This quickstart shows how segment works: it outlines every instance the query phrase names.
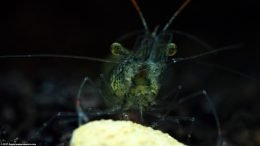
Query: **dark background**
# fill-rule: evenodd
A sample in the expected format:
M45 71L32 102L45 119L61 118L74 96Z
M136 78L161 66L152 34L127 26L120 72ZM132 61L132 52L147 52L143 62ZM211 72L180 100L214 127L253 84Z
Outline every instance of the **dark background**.
M193 0L176 19L170 28L192 34L212 45L215 49L235 44L245 44L239 48L225 51L212 56L207 56L201 60L177 64L171 76L167 74L173 85L163 90L166 92L177 85L182 85L185 90L192 92L206 89L211 96L217 109L226 140L235 145L259 145L260 134L259 119L260 112L259 105L259 54L259 22L260 14L257 10L257 0L231 0L227 1L221 0ZM123 35L143 28L140 20L131 3L127 0L109 1L16 1L1 2L0 52L0 56L26 54L63 54L104 58L110 55L110 44ZM52 58L0 58L0 65L1 127L2 131L1 138L11 140L17 137L22 138L31 133L44 121L59 111L73 111L74 106L73 101L81 81L85 76L89 76L95 81L102 71L102 63L83 60ZM138 0L150 29L153 30L157 25L163 27L176 9L181 5L182 1L160 1ZM176 35L176 43L178 47L178 53L175 57L187 57L206 50L192 44L193 40L187 40L183 37Z

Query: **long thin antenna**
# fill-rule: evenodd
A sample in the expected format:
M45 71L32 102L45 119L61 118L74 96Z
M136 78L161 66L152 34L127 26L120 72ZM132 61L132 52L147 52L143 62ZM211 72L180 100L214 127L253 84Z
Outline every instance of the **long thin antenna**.
M169 20L168 22L163 29L163 31L166 31L170 25L171 25L173 21L179 14L187 5L190 1L191 0L185 0L185 1L179 8L172 16Z
M77 56L71 55L55 54L35 54L31 55L29 54L27 55L8 55L0 56L0 59L9 58L60 58L71 59L86 60L99 62L108 63L119 63L119 62L108 60L100 58L91 57L85 56Z
M176 63L190 60L197 59L197 58L205 56L219 52L227 50L235 49L243 47L244 44L242 43L238 44L236 44L229 46L228 46L221 48L213 50L198 54L193 56L181 58L177 58L172 60L174 64L175 63Z
M149 31L146 21L140 8L136 1L137 0L131 0L132 3L134 7L138 13L139 16L146 31Z

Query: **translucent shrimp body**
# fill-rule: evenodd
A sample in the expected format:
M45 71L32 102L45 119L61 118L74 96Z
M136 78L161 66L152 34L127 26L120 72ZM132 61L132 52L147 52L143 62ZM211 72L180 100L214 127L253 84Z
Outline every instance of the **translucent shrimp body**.
M111 73L110 80L110 85L115 97L114 96L113 104L121 106L124 110L133 109L145 109L151 105L155 104L155 99L159 91L160 87L160 77L162 73L166 68L168 56L172 54L169 53L176 47L171 42L171 34L167 33L161 33L157 36L155 32L151 33L147 33L143 36L141 36L134 47L133 52L129 52L123 55L121 59L121 63L114 68ZM112 47L113 50L113 44Z

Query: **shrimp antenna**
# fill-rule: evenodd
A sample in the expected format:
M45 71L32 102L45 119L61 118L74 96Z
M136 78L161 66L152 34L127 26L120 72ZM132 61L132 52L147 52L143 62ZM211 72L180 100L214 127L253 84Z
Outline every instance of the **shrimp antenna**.
M91 57L85 56L67 55L63 54L35 54L31 55L29 54L27 55L3 55L5 56L0 55L0 59L9 58L60 58L69 59L86 60L99 62L108 63L113 63L115 64L119 63L119 62L108 60L100 58Z
M179 14L187 5L190 1L191 0L185 0L185 1L179 8L172 16L169 20L168 22L163 29L163 31L166 31L172 23L173 21Z
M138 13L139 16L146 31L149 31L146 21L140 8L136 1L137 0L131 0L132 3L134 7Z

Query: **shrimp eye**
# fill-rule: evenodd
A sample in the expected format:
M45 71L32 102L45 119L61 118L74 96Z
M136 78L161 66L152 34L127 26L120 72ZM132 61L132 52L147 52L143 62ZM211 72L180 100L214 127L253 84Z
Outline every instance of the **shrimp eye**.
M174 56L177 52L177 46L173 43L169 43L166 48L166 55L169 56Z
M123 47L120 43L114 42L111 46L111 51L113 55L118 56L125 55L129 54L129 51Z

